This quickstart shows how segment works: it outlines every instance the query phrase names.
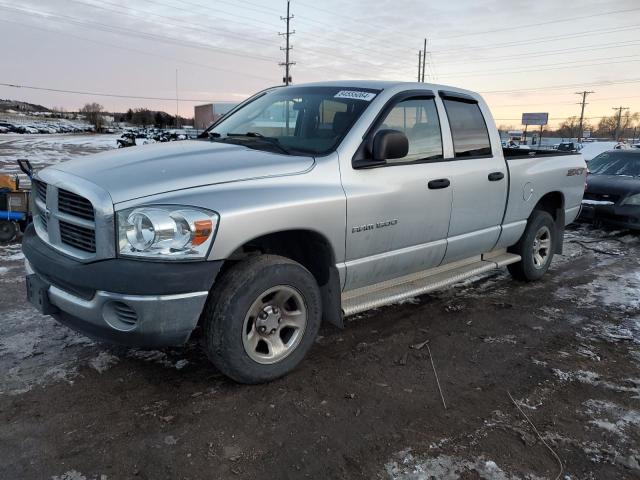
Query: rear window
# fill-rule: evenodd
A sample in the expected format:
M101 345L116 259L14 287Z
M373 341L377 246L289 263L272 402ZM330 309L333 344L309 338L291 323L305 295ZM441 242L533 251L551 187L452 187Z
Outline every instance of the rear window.
M457 158L484 156L492 154L487 127L483 116L477 103L471 103L449 99L444 99L444 103L449 121L453 141L455 156Z
M618 151L609 151L598 155L588 162L588 168L590 173L596 175L608 175L631 176L635 177L640 176L640 152Z

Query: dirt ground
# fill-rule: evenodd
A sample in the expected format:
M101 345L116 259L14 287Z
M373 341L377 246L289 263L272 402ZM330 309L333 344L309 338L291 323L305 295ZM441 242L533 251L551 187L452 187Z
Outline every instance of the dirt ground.
M596 230L582 226L567 230L564 256L556 256L549 274L535 284L514 283L505 271L483 276L450 289L352 317L343 331L324 326L310 356L289 377L261 386L239 386L221 376L206 360L195 341L185 348L155 351L110 348L95 343L40 315L25 302L22 259L19 244L0 249L0 479L295 479L299 478L376 479L557 479L562 467L562 479L640 479L640 236L631 233ZM446 407L440 395L431 359L437 373Z

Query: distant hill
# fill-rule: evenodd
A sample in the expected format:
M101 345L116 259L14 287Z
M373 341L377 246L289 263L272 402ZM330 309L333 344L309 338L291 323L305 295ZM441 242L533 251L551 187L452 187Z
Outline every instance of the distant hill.
M20 101L5 99L0 99L0 111L4 111L11 110L22 112L48 112L51 110L43 106Z

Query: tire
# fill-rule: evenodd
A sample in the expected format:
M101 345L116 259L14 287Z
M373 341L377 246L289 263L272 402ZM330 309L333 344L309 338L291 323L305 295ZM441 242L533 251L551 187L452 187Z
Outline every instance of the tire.
M507 266L509 271L515 279L528 282L539 280L547 271L551 263L556 246L557 236L556 226L553 218L549 213L535 209L528 221L526 229L517 244L509 248L509 252L517 254L522 257L521 261Z
M267 382L288 374L300 363L313 344L320 326L322 309L320 292L314 276L303 266L289 259L273 255L260 255L240 262L225 273L216 283L203 313L204 346L209 359L223 374L240 383L253 384Z
M6 220L0 220L0 243L8 243L14 240L17 236L19 230L18 225L14 222Z

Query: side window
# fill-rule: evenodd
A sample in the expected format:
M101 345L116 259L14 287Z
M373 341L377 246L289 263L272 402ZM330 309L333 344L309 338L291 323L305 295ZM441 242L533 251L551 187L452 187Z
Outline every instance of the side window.
M409 151L406 157L398 159L389 160L388 163L409 163L421 160L442 159L443 155L440 124L434 98L427 99L409 99L399 102L390 110L377 130L390 129L401 131L406 135L409 141Z
M444 103L449 121L454 147L455 157L460 158L487 155L492 154L486 123L477 103L471 103L449 99L444 99Z

